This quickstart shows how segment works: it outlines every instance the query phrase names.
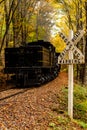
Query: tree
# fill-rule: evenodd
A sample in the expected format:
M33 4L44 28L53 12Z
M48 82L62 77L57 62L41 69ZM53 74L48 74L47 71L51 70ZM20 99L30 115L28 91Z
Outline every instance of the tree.
M50 31L53 25L52 20L53 19L52 16L53 18L54 9L48 2L40 0L39 3L38 1L35 7L34 13L31 18L30 21L30 23L28 24L32 25L28 28L30 28L29 32L29 36L31 41L34 40L42 39L47 40L49 40L50 35Z
M51 38L50 40L52 44L56 47L56 52L60 53L59 52L61 53L64 49L66 46L64 42L59 36L60 35L56 35L56 36Z
M13 10L13 3L14 3L14 0L12 1L12 0L9 1L4 1L4 8L5 8L5 13L7 14L5 16L6 29L3 37L3 36L2 43L1 43L1 47L0 47L0 54L4 45L4 43L5 45L8 46L8 40L6 40L6 44L5 44L5 40L7 35L7 36L12 19L13 18L16 9L20 1L20 0L18 0L16 7L14 8L14 10ZM12 10L13 10L13 11Z
M57 0L55 1L62 6L60 6L61 12L62 12L68 17L66 18L65 16L65 20L66 22L64 23L68 23L67 25L69 29L73 29L74 33L81 29L84 29L85 27L85 19L84 6L85 8L84 4L85 0L76 0L78 1L74 0L70 1L71 0ZM84 70L84 65L77 65L77 76L78 80L80 80L83 84L84 77L84 75L83 77L85 70L84 72L85 68ZM77 45L79 49L83 52L85 47L85 46L84 42L85 44L84 36L79 43Z
M86 20L86 35L85 40L86 38L85 51L85 59L84 72L84 84L87 85L87 2L85 2L85 8Z

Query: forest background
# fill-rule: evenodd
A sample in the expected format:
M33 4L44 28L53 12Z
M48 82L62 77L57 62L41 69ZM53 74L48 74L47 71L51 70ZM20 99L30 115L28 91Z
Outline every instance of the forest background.
M3 61L4 52L4 48L7 47L16 47L22 45L24 45L29 42L44 39L42 40L49 41L56 47L56 51L61 53L65 47L66 46L62 39L59 37L58 32L63 32L68 38L69 32L69 30L72 29L74 33L74 34L79 30L80 30L84 29L86 33L87 25L87 7L86 0L0 0L0 64L4 66L4 59ZM77 46L82 52L85 56L85 64L79 65L75 65L74 70L75 75L76 79L82 83L83 84L87 84L87 57L86 59L87 51L87 35L85 32L85 34L77 45ZM62 69L66 68L66 65L62 65Z

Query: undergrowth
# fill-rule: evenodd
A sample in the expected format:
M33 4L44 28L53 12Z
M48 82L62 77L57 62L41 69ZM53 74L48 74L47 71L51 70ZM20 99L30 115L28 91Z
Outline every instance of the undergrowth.
M74 87L74 94L73 92L74 96L73 95L74 99L74 102L73 107L74 105L73 112L73 116L74 120L78 125L79 123L79 126L85 130L87 130L87 89L86 85L85 87L83 87L80 85L75 84ZM65 125L66 128L66 124L68 124L68 128L69 128L70 120L69 118L64 116L65 115L63 114L68 112L68 87L63 87L63 88L60 93L61 94L57 94L56 96L59 103L59 107L57 108L52 108L52 110L57 112L58 114L58 115L62 112L61 116L58 116L57 118L58 122L56 123L60 123ZM58 126L54 123L50 123L49 125L52 129L53 127L53 130L62 130L62 127L64 126L56 127ZM73 128L71 129L76 129L74 128Z
M73 114L74 118L82 121L86 123L87 121L87 87L83 87L80 85L75 84L74 87L74 94L73 92L74 96L72 97L74 97L73 101L74 99L73 103L74 102L73 106L74 106ZM63 88L62 91L61 90L63 96L61 100L62 100L62 104L60 104L66 106L67 109L68 104L67 106L68 102L68 88L66 87L67 88Z

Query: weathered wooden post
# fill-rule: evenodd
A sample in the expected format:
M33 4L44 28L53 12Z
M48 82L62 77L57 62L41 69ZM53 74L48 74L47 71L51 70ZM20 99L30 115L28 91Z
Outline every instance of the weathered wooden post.
M73 64L69 64L68 69L68 114L72 119L73 117ZM73 60L73 53L71 49L69 52L69 59L72 60ZM73 37L73 30L70 30L69 36L69 40L71 40Z

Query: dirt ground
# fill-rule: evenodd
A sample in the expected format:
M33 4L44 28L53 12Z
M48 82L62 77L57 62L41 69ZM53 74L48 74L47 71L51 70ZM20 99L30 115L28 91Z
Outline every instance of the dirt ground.
M52 122L53 122L53 116L51 115L57 116L57 113L53 112L51 108L54 106L58 107L59 105L56 96L56 94L60 93L61 88L65 86L67 86L68 79L67 77L67 73L63 72L61 72L58 77L54 80L46 84L39 87L25 88L12 88L12 85L8 85L5 83L6 75L5 77L1 74L0 73L0 77L2 77L1 82L2 80L1 84L0 89L1 87L0 94L0 130L52 130L50 129L49 128L49 123ZM72 126L75 126L76 130L83 130L75 124L72 124L71 129L66 129L68 130L72 130ZM66 130L65 128L64 130Z

